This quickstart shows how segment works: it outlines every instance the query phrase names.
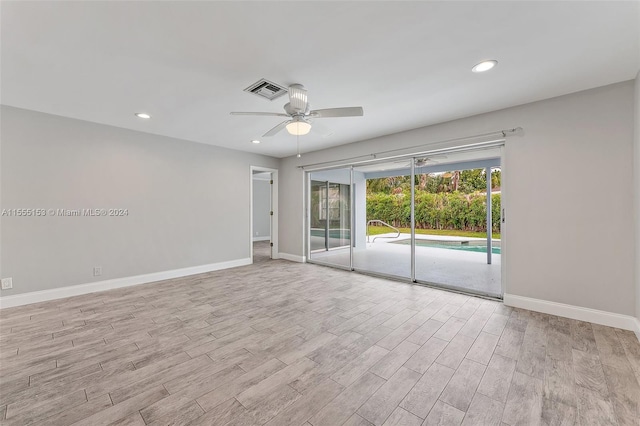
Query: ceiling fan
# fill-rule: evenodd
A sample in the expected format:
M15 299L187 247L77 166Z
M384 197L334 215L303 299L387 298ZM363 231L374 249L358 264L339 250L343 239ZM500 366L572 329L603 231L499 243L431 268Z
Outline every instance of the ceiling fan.
M363 107L347 107L311 110L307 95L307 90L300 84L293 84L288 87L289 102L284 105L285 113L259 112L230 112L231 115L272 116L285 117L289 118L277 125L263 135L263 137L270 137L275 135L282 130L286 128L290 134L299 136L308 134L312 128L316 131L324 135L330 135L331 131L314 120L320 118L347 117L363 116Z
M415 158L415 167L422 167L439 163L438 159L445 159L448 157L445 155L434 155L426 157L419 158ZM408 161L403 160L396 163L401 163L405 164L405 167L410 167L412 159Z

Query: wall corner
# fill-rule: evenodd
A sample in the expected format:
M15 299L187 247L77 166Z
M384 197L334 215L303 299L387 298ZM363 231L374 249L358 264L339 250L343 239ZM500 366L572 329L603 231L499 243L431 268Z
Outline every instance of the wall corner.
M635 316L638 323L636 333L640 340L640 262L636 261L640 256L640 69L635 77L634 104L634 132L633 155L634 203L634 248L635 252L634 257L636 260L634 263L635 299Z

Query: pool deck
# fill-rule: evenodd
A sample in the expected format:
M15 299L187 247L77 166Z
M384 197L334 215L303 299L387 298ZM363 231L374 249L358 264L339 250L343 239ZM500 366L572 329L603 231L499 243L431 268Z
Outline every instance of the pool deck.
M439 284L466 291L501 297L501 254L492 254L492 264L486 264L486 253L416 246L416 280L430 283ZM373 242L366 243L366 247L354 247L354 269L409 279L411 271L411 247L407 245L388 243L410 238L410 234L402 234L393 238L378 238ZM311 253L311 260L333 265L349 267L349 251L346 247L340 249ZM424 235L416 235L416 239L439 241L486 241L486 239L476 238ZM380 235L393 237L395 233Z

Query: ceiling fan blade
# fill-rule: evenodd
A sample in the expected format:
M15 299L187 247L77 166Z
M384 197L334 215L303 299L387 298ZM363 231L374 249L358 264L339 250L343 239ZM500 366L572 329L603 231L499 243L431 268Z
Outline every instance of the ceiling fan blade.
M448 157L445 155L432 155L434 156L430 156L421 158L417 158L415 159L416 163L416 167L422 167L430 165L438 164L440 162L435 160L438 159L445 159Z
M289 86L288 90L291 108L296 111L302 113L306 112L308 103L307 91L302 85L298 84L293 84Z
M392 164L397 164L402 166L400 167L410 168L411 164L411 162L406 163L408 162L405 160L400 160L396 161L392 161Z
M315 120L309 120L309 121L312 125L312 126L311 130L315 133L319 134L324 137L326 137L330 136L334 134L333 130L326 126Z
M316 118L339 117L346 117L363 116L364 112L362 107L343 107L341 108L334 108L314 110L310 112L310 116Z
M287 124L288 124L292 121L291 120L287 120L280 123L264 134L263 137L271 137L273 136L285 128Z
M232 112L229 114L234 115L240 115L261 116L274 116L289 117L289 115L282 113L261 112Z

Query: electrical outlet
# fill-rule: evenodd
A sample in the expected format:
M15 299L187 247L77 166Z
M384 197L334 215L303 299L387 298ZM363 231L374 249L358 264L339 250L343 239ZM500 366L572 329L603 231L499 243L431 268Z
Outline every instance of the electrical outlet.
M255 233L255 236L259 236L259 232L257 230Z
M10 277L8 278L3 278L1 281L1 289L3 290L12 289L12 278Z
M97 266L93 268L93 275L96 276L101 276L102 274L102 268L101 266Z

